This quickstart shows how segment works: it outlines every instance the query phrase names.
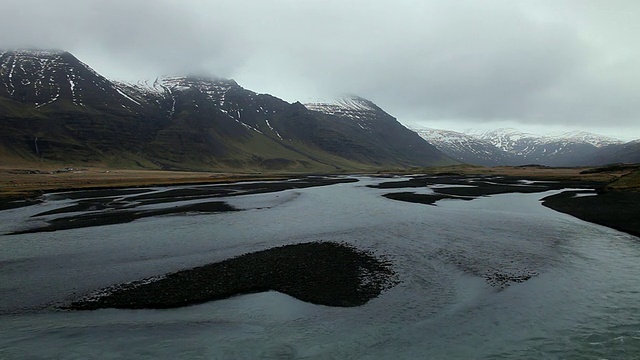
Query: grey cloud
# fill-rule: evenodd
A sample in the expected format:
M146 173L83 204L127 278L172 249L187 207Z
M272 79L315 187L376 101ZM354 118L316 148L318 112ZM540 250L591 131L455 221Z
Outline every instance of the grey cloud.
M640 52L635 43L639 33L635 20L640 13L640 4L631 0L604 4L598 1L471 1L426 1L298 0L138 1L44 1L24 0L7 6L0 27L0 48L30 46L67 49L109 77L114 74L132 78L165 74L200 73L234 78L249 89L271 93L291 101L353 93L371 99L399 118L427 124L445 119L479 125L494 122L547 126L562 123L569 127L597 127L604 123L635 130L640 104L635 98L640 88Z

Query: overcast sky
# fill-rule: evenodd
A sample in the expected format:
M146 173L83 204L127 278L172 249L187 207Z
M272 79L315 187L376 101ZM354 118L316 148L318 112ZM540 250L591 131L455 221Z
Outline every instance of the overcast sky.
M539 133L572 130L585 130L626 138L640 138L640 1L542 0L427 1L413 0L244 0L175 1L158 0L11 0L3 3L0 19L0 49L38 48L67 50L108 78L133 80L164 75L198 74L232 78L253 91L272 94L291 102L331 99L344 94L355 94L371 100L404 123L449 129L513 127Z

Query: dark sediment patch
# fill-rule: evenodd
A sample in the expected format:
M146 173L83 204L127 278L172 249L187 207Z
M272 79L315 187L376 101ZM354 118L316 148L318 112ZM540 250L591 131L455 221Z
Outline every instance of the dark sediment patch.
M72 200L92 198L105 197L112 197L138 194L147 192L150 190L147 188L132 188L126 189L108 188L103 189L79 190L72 191L58 192L52 193L49 195L51 199L55 200L68 199Z
M97 226L118 224L131 222L138 219L155 216L180 214L196 212L199 213L214 213L238 210L222 201L213 201L186 205L160 209L131 211L127 210L119 210L113 211L81 214L77 216L69 216L48 220L46 225L39 227L15 231L8 234L10 235L23 234L54 231Z
M606 226L621 231L640 237L640 193L636 192L609 192L599 193L593 196L584 196L576 197L576 191L567 191L544 198L542 204L554 210L574 216L583 220Z
M474 198L462 198L451 196L439 194L418 194L411 192L402 192L400 193L391 193L383 194L384 197L394 200L397 200L407 202L424 204L433 205L438 201L444 199L454 199L471 200Z
M424 187L435 184L449 184L453 185L468 184L468 178L457 176L415 176L406 180L398 181L390 181L372 185L367 185L368 187L382 189L390 189L409 188Z
M471 195L480 194L477 196L489 194L488 192L500 193L517 192L530 192L543 191L570 187L575 188L593 188L600 187L607 184L603 182L570 180L556 181L547 181L541 180L537 181L532 184L526 184L522 183L523 178L508 176L491 176L487 175L475 176L443 176L421 175L402 181L392 181L368 186L373 188L390 189L416 187L418 188L436 184L447 185L469 185L472 187L460 187L442 188L434 189L438 192L451 191L462 191L467 188Z
M417 194L410 192L393 193L382 195L388 198L401 201L433 205L437 200L446 199L471 200L483 196L511 193L533 193L566 188L577 188L594 189L603 186L604 182L582 181L543 181L525 185L520 178L499 176L476 176L472 177L458 176L417 176L411 179L394 182L385 182L375 185L370 185L368 187L384 189L417 188L424 188L433 185L454 185L450 187L441 187L433 188L434 194Z
M230 184L227 188L232 190L236 190L238 195L256 194L282 191L292 189L299 189L311 187L324 186L346 183L352 183L360 181L354 178L343 178L316 176L308 176L303 178L286 181L272 182L240 183L234 184Z
M243 255L219 262L136 282L123 284L101 290L95 295L90 295L65 307L76 310L91 310L104 308L147 309L175 308L207 302L244 294L272 291L284 293L303 301L321 305L348 307L363 305L397 283L396 276L389 262L370 253L345 244L330 242L313 242L278 247Z
M75 205L38 214L33 216L57 214L69 212L127 208L158 204L165 204L183 201L202 200L212 198L275 192L298 188L330 185L358 181L357 179L332 178L320 178L311 177L289 181L269 181L250 183L238 183L198 186L174 189L170 188L163 190L155 191L135 189L116 189L112 194L107 190L81 191L78 196L81 200ZM105 197L86 199L89 193L98 194L102 196L110 194L110 197ZM114 199L113 197L131 194L135 196L128 196L124 199ZM69 193L64 195L73 197L73 193Z
M129 200L138 201L145 204L156 203L170 202L186 200L200 199L202 198L226 196L233 191L221 187L219 188L211 188L191 187L193 188L171 189L154 192L150 192L132 197L129 197Z
M544 267L544 263L539 262L532 254L519 253L511 251L505 248L501 249L499 254L491 253L483 254L482 251L475 251L473 255L469 254L466 250L458 249L453 245L452 247L439 250L436 254L438 259L455 267L468 275L484 278L487 284L499 290L503 290L514 284L522 283L530 279L539 275L539 272L532 268Z
M530 193L541 192L549 190L549 187L545 186L525 186L513 185L491 184L474 182L472 187L462 187L442 188L434 189L435 192L454 196L476 197L510 193Z
M186 205L180 205L154 210L138 210L139 207L157 204L168 204L183 201L193 201L232 196L276 192L292 189L357 182L357 179L348 178L310 176L287 181L266 181L209 185L204 185L156 190L148 189L110 189L86 190L49 195L50 199L75 199L76 203L60 208L46 211L32 216L39 217L50 215L58 215L79 212L90 212L77 215L73 215L47 220L45 225L7 233L7 235L44 232L132 222L138 219L146 217L194 212L205 213L211 213L238 210L221 201L205 202Z
M17 197L15 198L9 197L5 198L0 198L0 211L19 208L33 205L38 204L44 201L40 198L31 198Z
M78 201L76 204L39 213L31 216L32 217L38 217L50 215L55 215L75 212L98 211L108 209L121 209L135 206L128 201L121 201L111 198L98 198L96 199L86 199Z
M208 185L195 187L176 189L143 194L129 198L129 200L142 202L143 204L171 202L175 201L190 200L213 197L220 197L277 192L292 189L332 185L342 183L358 182L358 179L347 178L304 177L306 178L297 179L286 181L267 181L240 183L235 183L220 185Z
M487 283L492 286L501 289L511 286L511 284L524 282L538 275L538 272L531 270L522 270L518 271L506 271L500 272L496 271L492 272L488 271L484 276Z

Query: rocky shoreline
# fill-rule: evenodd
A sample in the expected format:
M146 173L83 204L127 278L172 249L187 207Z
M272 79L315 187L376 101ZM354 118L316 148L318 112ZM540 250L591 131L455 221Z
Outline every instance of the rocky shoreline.
M62 308L74 310L92 310L106 308L135 309L157 309L183 307L244 294L272 291L284 293L303 301L321 305L344 307L361 306L385 290L395 285L398 281L390 262L367 251L360 250L348 244L331 242L311 242L282 246L246 254L223 261L134 282L118 285L93 293Z

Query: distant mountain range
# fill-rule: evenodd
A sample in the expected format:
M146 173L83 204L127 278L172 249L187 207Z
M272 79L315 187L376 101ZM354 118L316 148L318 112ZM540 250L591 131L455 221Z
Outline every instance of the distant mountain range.
M467 163L487 166L536 164L548 166L578 166L599 165L620 162L627 162L631 163L640 162L640 141L624 142L608 137L585 132L571 132L556 136L543 136L526 133L513 129L504 128L485 132L471 131L466 133L426 128L413 128L419 135L449 156L462 162Z
M68 52L52 51L0 51L0 157L5 163L46 162L65 164L168 169L261 171L266 170L309 171L334 171L399 167L444 165L457 163L371 102L357 97L343 99L333 104L313 104L289 103L268 94L258 94L242 87L232 80L196 77L168 77L134 83L115 82L102 76Z

